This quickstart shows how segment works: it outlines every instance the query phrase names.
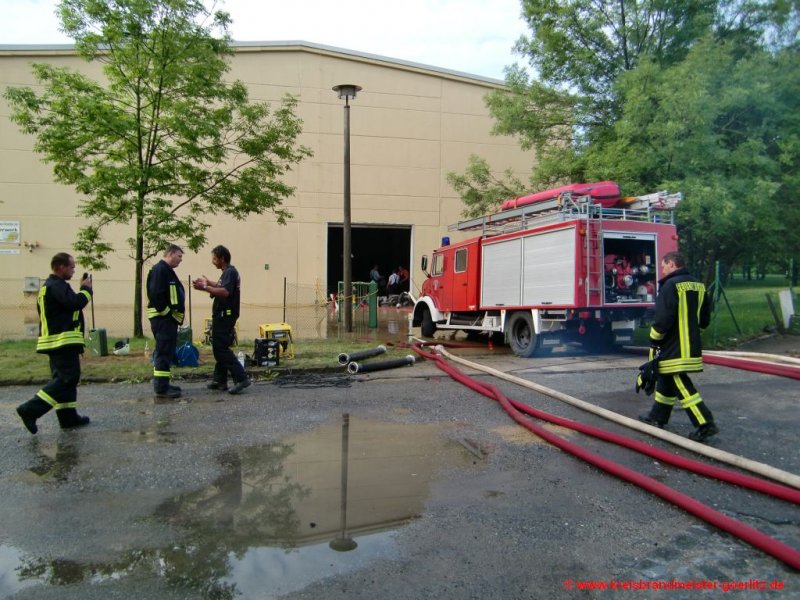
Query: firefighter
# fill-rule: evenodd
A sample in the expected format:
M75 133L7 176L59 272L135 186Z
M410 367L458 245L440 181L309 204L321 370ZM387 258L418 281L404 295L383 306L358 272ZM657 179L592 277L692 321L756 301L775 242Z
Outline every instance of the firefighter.
M235 327L240 311L240 293L241 281L238 271L231 263L231 253L225 246L217 245L211 252L213 265L222 271L220 279L213 283L204 275L192 282L194 289L205 291L213 298L212 313L212 348L216 363L212 382L207 385L209 389L223 391L227 390L229 394L240 394L251 383L244 370L231 349L235 336ZM233 387L228 391L227 377L229 371L233 380Z
M61 429L69 429L87 425L90 421L89 417L79 415L76 410L77 388L80 378L80 355L84 350L84 320L82 310L89 302L93 294L91 277L86 273L81 280L79 293L75 293L68 282L73 277L76 265L74 258L66 253L57 253L51 260L51 274L39 291L37 303L40 325L36 351L48 355L52 379L30 400L17 407L17 412L29 433L36 434L38 430L36 420L54 407Z
M153 356L154 371L153 384L156 398L178 399L181 395L181 388L170 384L171 366L176 352L178 326L183 323L185 308L185 293L184 288L174 270L183 260L183 248L171 243L166 249L162 259L149 270L147 281L147 294L148 300L147 313L155 340L155 350Z
M680 252L667 252L661 262L663 277L659 282L659 292L656 299L655 320L650 330L651 358L658 352L658 376L655 392L655 401L649 413L639 416L640 421L663 428L669 420L676 399L680 399L681 406L687 413L695 429L688 435L691 440L702 442L719 432L712 414L693 384L688 374L703 371L701 333L710 323L711 304L704 285L690 274L685 267L685 258Z

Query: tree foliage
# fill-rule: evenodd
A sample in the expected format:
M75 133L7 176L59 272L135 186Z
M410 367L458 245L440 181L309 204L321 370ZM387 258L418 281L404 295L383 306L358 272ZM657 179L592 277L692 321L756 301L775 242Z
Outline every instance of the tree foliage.
M523 182L513 175L510 169L506 170L502 178L497 177L486 160L475 155L471 155L469 159L469 166L465 175L460 175L453 173L448 173L447 180L461 196L465 204L465 209L461 214L467 218L472 218L482 216L507 199L521 195L525 188Z
M209 217L224 213L240 220L253 213L272 212L280 224L292 216L281 205L295 190L281 179L292 166L312 153L296 142L303 125L295 115L296 99L287 95L275 109L267 103L251 102L243 82L226 82L230 56L229 17L225 12L210 13L200 0L62 0L58 9L63 31L73 37L79 57L102 64L104 81L96 81L76 71L45 64L34 64L34 74L43 91L10 87L5 94L12 108L12 119L25 132L36 136L35 148L52 167L57 181L74 187L81 195L79 214L87 219L74 244L80 263L98 270L106 267L106 256L116 249L103 237L110 224L130 226L129 248L135 263L134 333L140 336L143 263L157 254L167 241L183 240L193 251L205 244Z
M521 6L531 34L520 39L516 46L517 52L528 59L533 75L526 68L516 65L509 70L506 80L512 92L496 91L486 100L496 121L494 133L519 136L523 147L535 149L539 163L532 181L535 187L547 187L566 180L575 181L584 179L583 149L606 140L621 110L615 87L620 74L636 69L641 57L646 56L662 65L674 64L683 58L692 42L709 30L713 17L713 0L688 0L684 2L645 2L634 0L524 0Z
M677 216L684 250L688 252L695 267L711 272L717 259L730 266L745 261L765 263L780 253L798 255L798 202L798 143L800 127L798 120L798 32L800 4L797 0L689 0L685 2L631 0L522 0L523 9L531 34L518 41L517 51L529 61L529 68L516 65L507 70L507 88L489 94L486 102L495 120L495 133L517 136L523 148L535 150L537 161L530 180L530 192L569 182L613 179L620 182L626 194L665 189L685 192ZM466 206L484 207L500 193L500 188L463 197ZM461 189L469 188L475 158L461 181Z
M796 196L797 145L799 64L795 53L771 54L763 49L739 58L736 43L705 40L698 43L683 62L666 70L647 63L620 79L619 88L624 107L623 115L615 124L613 141L586 151L587 171L594 175L614 175L628 191L635 193L665 188L683 191L687 199L679 206L678 219L682 241L695 266L711 274L716 260L728 266L748 261L760 261L785 250L789 241L797 248L797 234L786 227L797 215L797 207L790 199Z

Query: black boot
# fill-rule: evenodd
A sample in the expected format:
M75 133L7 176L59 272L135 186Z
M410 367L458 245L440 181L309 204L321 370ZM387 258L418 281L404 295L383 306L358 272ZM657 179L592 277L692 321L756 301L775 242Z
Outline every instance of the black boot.
M38 430L36 423L37 419L47 413L52 407L51 405L37 397L35 397L30 400L18 406L16 410L22 420L25 427L31 434L36 434Z
M714 421L713 415L703 401L702 401L686 411L690 419L695 428L695 430L689 434L688 438L694 441L702 442L716 434L719 431ZM692 409L697 409L702 416L704 422L702 424Z
M714 422L710 422L698 427L692 432L688 436L692 441L703 442L719 432L717 427Z
M665 404L660 402L654 402L654 403L649 412L639 416L639 420L653 426L663 429L668 422L672 411L672 405Z
M88 425L90 422L90 418L86 416L82 416L78 414L75 408L65 408L63 409L58 409L56 412L61 429L69 429L81 427Z

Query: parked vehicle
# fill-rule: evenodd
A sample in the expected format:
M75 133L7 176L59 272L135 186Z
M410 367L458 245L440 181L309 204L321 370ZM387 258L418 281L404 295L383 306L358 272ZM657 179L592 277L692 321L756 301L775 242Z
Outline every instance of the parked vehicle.
M598 190L593 184L575 184L547 193L526 196L503 204L514 208L452 225L450 231L480 230L479 236L451 244L448 236L433 254L428 272L428 255L422 257L422 269L427 277L415 305L411 324L421 327L423 337L431 337L439 329L503 335L515 354L527 358L544 348L576 340L594 351L632 342L635 325L654 307L660 257L678 247L673 215L682 194L660 192L643 196L612 199L605 192L600 200L587 190ZM599 182L606 191L615 182Z

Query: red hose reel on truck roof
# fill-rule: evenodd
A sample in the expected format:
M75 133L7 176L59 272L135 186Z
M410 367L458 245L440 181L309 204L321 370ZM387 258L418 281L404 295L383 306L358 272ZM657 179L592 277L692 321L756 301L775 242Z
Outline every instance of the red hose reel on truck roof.
M501 210L511 209L547 200L551 200L567 193L577 196L590 196L594 204L598 204L604 208L614 207L621 200L620 186L614 181L602 181L600 182L570 184L508 200L502 203Z

